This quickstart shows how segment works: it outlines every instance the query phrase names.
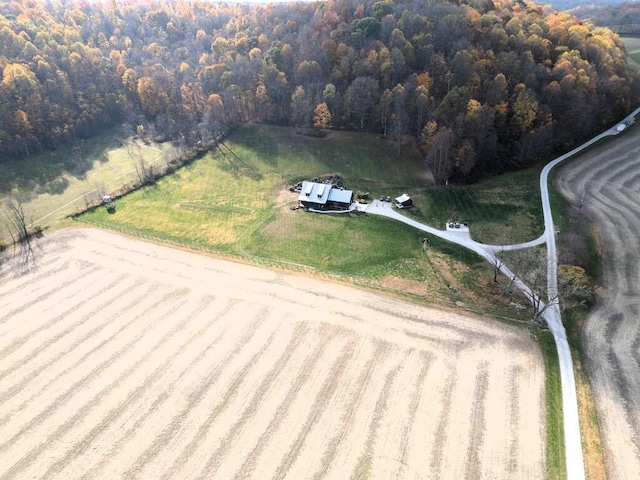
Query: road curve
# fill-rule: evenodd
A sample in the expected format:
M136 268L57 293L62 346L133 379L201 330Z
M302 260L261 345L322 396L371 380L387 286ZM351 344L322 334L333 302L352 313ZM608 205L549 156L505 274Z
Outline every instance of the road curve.
M543 235L534 240L520 244L499 246L482 244L471 239L468 232L444 231L420 223L405 216L393 209L391 203L376 201L369 205L359 206L357 210L394 219L441 238L463 246L477 253L491 263L495 261L495 254L501 251L525 248L543 244L547 245L547 301L551 303L542 315L554 337L559 359L563 407L567 480L585 480L584 463L581 440L575 379L571 354L557 299L557 255L554 228L548 190L548 177L551 170L560 163L576 155L606 137L621 133L613 127L552 161L544 167L540 177L540 187L545 228ZM520 280L516 279L514 283L531 299L536 298L536 293ZM640 107L625 118L622 122L633 121L640 112ZM501 272L513 279L513 274L504 264Z

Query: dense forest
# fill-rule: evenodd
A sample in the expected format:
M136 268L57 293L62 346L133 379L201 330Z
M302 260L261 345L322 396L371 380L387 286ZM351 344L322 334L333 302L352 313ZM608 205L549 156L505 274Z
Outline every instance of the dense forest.
M575 143L620 119L638 99L639 83L627 68L622 42L612 31L581 22L571 15L523 1L495 0L335 0L297 4L243 5L195 1L109 0L101 3L82 0L17 0L0 2L0 160L14 159L86 138L107 127L125 124L141 135L194 145L208 145L235 125L252 121L292 125L303 131L329 128L352 129L377 133L395 139L416 136L437 179L468 181L483 175L523 167Z

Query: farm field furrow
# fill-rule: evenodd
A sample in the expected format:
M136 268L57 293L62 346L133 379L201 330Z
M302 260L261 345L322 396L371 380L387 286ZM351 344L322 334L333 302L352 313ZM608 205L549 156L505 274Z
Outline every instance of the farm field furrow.
M583 339L588 373L591 380L605 447L605 460L608 477L615 480L637 479L640 471L640 351L640 245L638 241L640 232L640 176L636 173L640 168L640 139L635 128L613 142L594 149L562 168L558 175L558 184L563 194L573 203L583 205L596 224L603 255L603 285L602 300L586 319L583 329Z
M544 365L538 346L524 329L435 309L320 280L232 263L92 229L64 230L38 240L38 269L15 277L10 258L4 258L0 280L0 475L3 480L29 478L254 479L367 478L374 479L543 478L545 469Z

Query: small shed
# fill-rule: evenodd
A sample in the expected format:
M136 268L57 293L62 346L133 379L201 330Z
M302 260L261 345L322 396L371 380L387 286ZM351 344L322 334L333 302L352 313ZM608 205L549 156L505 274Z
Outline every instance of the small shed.
M104 205L109 213L114 213L116 207L115 203L110 195L106 194L102 197L103 206Z
M396 198L395 199L395 205L399 208L410 208L413 206L413 202L411 198L407 193L403 193L402 195Z

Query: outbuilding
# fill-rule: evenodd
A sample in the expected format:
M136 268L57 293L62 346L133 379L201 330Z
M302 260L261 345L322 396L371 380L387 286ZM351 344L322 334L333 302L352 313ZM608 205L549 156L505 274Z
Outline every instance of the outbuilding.
M394 199L395 205L399 208L410 208L413 206L413 202L411 198L407 193L403 193L402 195Z
M353 191L336 187L330 184L304 181L300 190L299 201L302 206L309 209L325 211L337 211L348 210L352 203L353 199Z

